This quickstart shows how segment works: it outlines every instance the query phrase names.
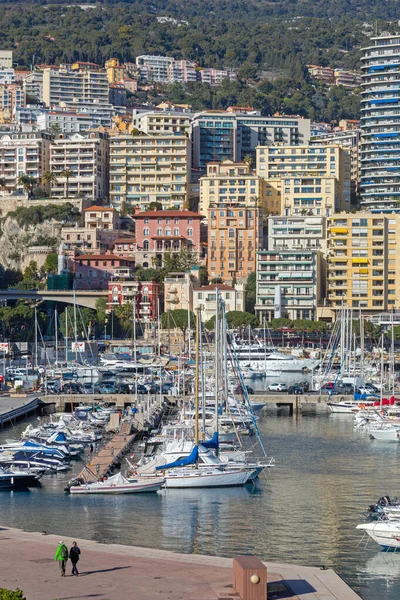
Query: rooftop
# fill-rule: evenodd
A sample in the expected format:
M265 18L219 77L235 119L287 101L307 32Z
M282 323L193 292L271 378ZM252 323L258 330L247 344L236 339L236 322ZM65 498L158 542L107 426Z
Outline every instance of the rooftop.
M108 212L112 211L113 212L118 212L113 207L101 206L95 205L93 205L89 207L84 209L84 213L86 211L99 211Z
M219 290L222 291L235 291L235 288L221 283L218 283L214 284L210 284L194 290L194 292L211 291Z
M161 210L153 209L155 210L150 210L142 212L135 213L134 218L152 217L187 217L198 218L200 219L205 218L201 214L187 210Z

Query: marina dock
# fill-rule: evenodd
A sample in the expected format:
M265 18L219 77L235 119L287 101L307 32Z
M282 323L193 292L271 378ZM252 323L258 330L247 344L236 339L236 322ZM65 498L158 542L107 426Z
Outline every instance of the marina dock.
M109 475L113 468L121 462L123 454L128 451L136 436L131 434L132 430L132 419L121 422L119 432L114 435L101 450L91 455L90 460L85 466L76 478L82 479L87 482L92 482Z
M0 396L0 428L8 424L14 424L18 419L23 418L36 411L43 406L43 404L38 396L24 396L20 397L10 396Z
M2 586L11 589L21 588L29 600L53 600L57 598L96 598L100 600L122 600L134 596L135 600L147 600L158 598L169 600L241 600L241 596L233 587L232 559L205 555L182 554L168 551L116 544L104 544L91 540L77 540L82 553L79 565L80 577L70 577L70 562L67 563L67 577L61 579L59 567L52 558L61 538L69 548L75 539L64 535L65 528L60 525L61 533L52 536L45 533L28 532L6 527L0 527L0 539L7 549L1 561L0 572ZM269 600L289 598L293 600L359 600L359 596L331 569L264 562L267 569L267 596Z

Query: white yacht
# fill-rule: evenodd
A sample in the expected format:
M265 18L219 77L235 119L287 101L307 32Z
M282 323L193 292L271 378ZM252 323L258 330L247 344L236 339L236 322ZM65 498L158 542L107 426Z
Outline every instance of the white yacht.
M248 367L254 372L260 373L264 371L267 373L272 371L285 372L302 372L307 370L312 371L320 364L320 360L314 359L303 359L280 352L274 349L268 348L259 343L252 344L238 343L236 340L232 345L235 354L240 364L240 367Z

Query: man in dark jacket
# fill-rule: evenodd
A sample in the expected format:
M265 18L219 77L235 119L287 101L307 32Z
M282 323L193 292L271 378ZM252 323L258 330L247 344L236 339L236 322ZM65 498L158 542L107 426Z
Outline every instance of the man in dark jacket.
M77 543L78 542L74 541L69 553L69 555L72 565L72 575L79 575L77 568L77 563L79 560L81 552L79 546L78 548Z

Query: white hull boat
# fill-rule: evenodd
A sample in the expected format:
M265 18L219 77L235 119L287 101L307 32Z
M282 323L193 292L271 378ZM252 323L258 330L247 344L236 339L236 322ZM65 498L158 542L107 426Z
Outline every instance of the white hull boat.
M369 430L370 436L373 439L384 442L400 442L400 427L391 427L389 428L383 428L371 429Z
M80 485L74 485L69 488L69 492L72 494L123 494L142 493L155 492L159 491L166 481L163 477L158 477L138 479L127 479L119 473L103 481L88 483L84 483Z
M330 412L334 413L353 414L360 411L362 407L369 407L369 406L373 407L375 403L371 402L370 403L363 401L364 402L356 401L348 401L344 400L336 402L333 401L327 402Z
M227 487L240 486L245 485L249 480L253 474L253 470L233 470L231 471L215 469L176 469L165 472L165 488L169 489L192 488Z
M379 522L364 523L357 526L357 529L364 531L379 545L386 549L400 549L400 522L386 521L377 521Z

